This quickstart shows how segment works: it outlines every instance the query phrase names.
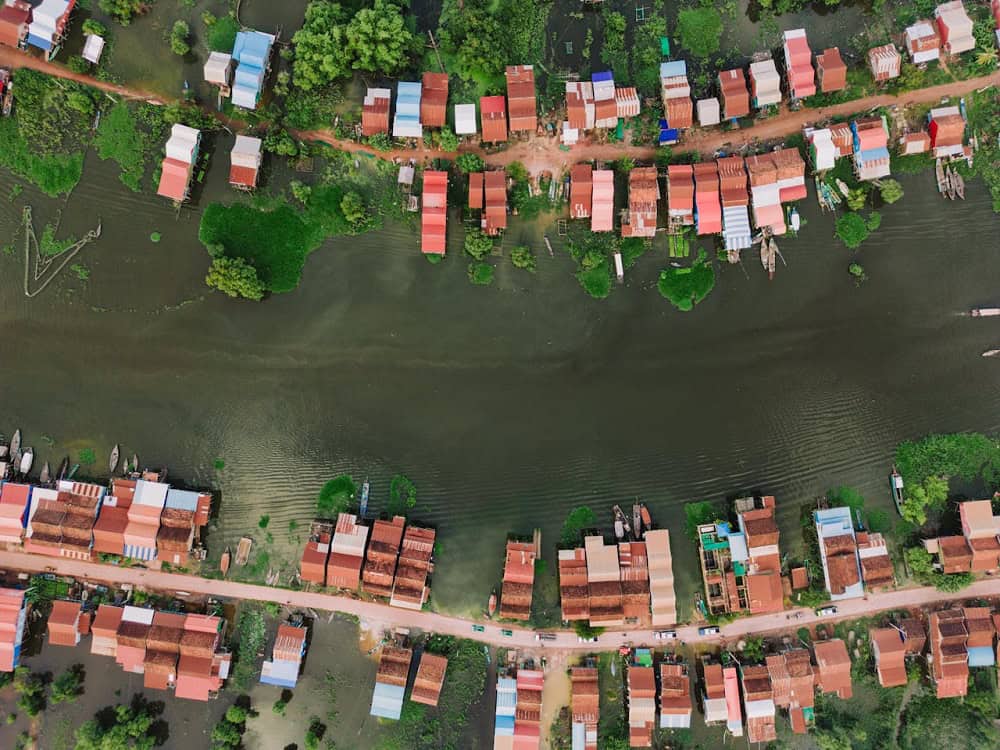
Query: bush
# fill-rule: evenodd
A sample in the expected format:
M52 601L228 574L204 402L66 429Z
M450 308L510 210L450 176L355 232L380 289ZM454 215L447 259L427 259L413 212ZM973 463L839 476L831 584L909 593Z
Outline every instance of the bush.
M582 532L592 529L596 526L596 517L592 509L588 506L579 506L570 511L563 525L560 540L560 545L567 548L571 548L581 544Z
M869 232L875 231L880 227L882 218L880 213L874 210L868 217L866 221L866 226Z
M536 268L536 258L530 247L522 245L514 247L511 251L511 260L513 265L518 268L534 272Z
M133 18L146 7L146 0L99 0L98 5L100 9L123 25L128 26Z
M364 223L367 217L367 212L362 196L353 190L343 195L340 206L345 218L349 223L357 225Z
M904 193L901 185L897 180L891 179L885 179L880 182L879 186L880 196L883 202L887 204L892 204L902 198Z
M390 494L388 510L391 515L406 515L407 511L415 508L417 497L417 492L415 484L406 476L400 474L393 477L390 483Z
M68 61L68 66L71 71L80 74L86 74L90 72L91 67L91 63L81 56L71 56Z
M473 285L486 286L491 285L493 281L495 270L491 264L481 261L474 261L468 265L467 275L470 281Z
M264 285L259 277L255 268L242 258L236 257L221 257L213 259L205 280L206 285L222 292L232 298L241 298L256 301L263 299L265 289Z
M607 259L603 259L599 264L592 267L582 269L576 274L576 278L587 293L594 299L605 299L611 294L611 268Z
M119 179L132 191L139 192L141 188L141 180L145 173L147 136L139 130L136 117L129 105L124 102L118 102L102 116L95 139L95 145L98 156L103 160L112 159L119 165L120 170Z
M473 229L466 232L464 243L464 249L466 253L477 261L481 261L491 253L493 249L493 240L479 229Z
M227 53L232 53L239 27L238 23L232 15L226 15L215 20L212 24L208 25L207 36L207 43L209 50Z
M52 684L51 697L53 705L65 702L74 702L83 692L84 669L82 664L75 664L56 678Z
M700 249L697 258L691 266L679 268L671 267L661 271L658 282L658 289L661 295L681 311L689 311L706 297L715 286L715 271L704 249Z
M44 677L40 674L32 673L28 667L20 666L14 670L13 684L15 691L18 695L17 706L23 710L29 717L35 717L46 708L46 686Z
M459 138L449 127L445 126L435 133L434 138L439 148L443 151L451 153L457 151L459 144Z
M326 518L335 518L338 514L348 510L355 497L357 489L350 475L345 474L325 483L320 492L317 502L317 515Z
M368 138L368 144L377 151L385 152L391 150L393 147L393 142L389 135L382 133L376 133Z
M478 154L467 152L461 154L456 158L455 163L459 170L464 174L483 171L485 167L485 162Z
M707 501L687 502L684 507L687 534L691 540L697 542L698 536L698 528L700 525L712 523L723 520L723 513L721 513L714 503Z
M91 18L86 18L82 24L82 30L85 35L93 35L101 37L105 37L107 33L107 28L101 23L95 19Z
M176 55L181 56L187 55L190 51L190 46L188 42L190 31L188 24L182 20L178 20L173 25L170 36L170 43L171 49Z
M870 234L865 221L860 215L854 212L849 212L838 218L836 224L836 234L848 249L857 249Z

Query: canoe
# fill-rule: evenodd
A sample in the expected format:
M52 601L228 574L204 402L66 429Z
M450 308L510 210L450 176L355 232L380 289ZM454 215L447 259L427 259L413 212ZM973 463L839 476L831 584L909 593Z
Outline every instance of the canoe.
M139 472L139 460L138 455L134 453L132 457L131 464L131 471L135 472Z
M109 459L109 472L112 476L114 474L118 466L120 458L120 448L118 444L116 444L111 452Z
M20 449L21 441L21 433L20 429L17 429L14 434L11 441L9 448L9 454L12 456L18 453Z
M0 434L0 459L4 458L8 455L9 449L8 444L4 441L4 437Z
M253 541L252 538L244 536L240 539L236 555L235 563L240 566L243 566L247 564Z
M492 618L496 612L497 608L497 598L495 590L491 594L488 604L488 615Z
M69 460L68 456L63 459L60 465L57 475L58 480L62 480L65 479L69 465Z
M220 560L219 567L224 576L227 574L230 566L231 558L231 552L230 547L227 546Z

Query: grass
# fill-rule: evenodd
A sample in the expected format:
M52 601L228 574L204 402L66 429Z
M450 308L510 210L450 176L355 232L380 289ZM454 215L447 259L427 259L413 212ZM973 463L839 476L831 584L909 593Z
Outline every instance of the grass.
M210 51L215 51L231 53L235 42L236 35L239 30L239 25L235 18L227 14L218 18L207 30L207 44Z
M611 294L611 269L609 260L605 259L595 267L587 270L582 269L577 273L576 277L586 292L594 299L605 299Z
M123 102L118 102L102 118L96 134L95 145L98 155L102 160L113 159L119 166L121 170L119 178L131 191L139 192L141 188L141 181L145 171L145 146L146 140L138 128L135 116L129 106Z
M77 242L76 238L70 237L58 241L55 237L56 226L51 224L46 224L39 240L39 249L42 255L47 256L59 256Z
M690 311L708 295L715 286L715 274L713 266L704 250L699 250L698 257L691 266L679 268L671 267L661 271L657 285L661 295L681 311Z
M19 176L29 181L51 197L55 197L69 193L81 179L84 154L80 152L40 155L32 153L18 130L17 122L12 118L0 119L0 164Z

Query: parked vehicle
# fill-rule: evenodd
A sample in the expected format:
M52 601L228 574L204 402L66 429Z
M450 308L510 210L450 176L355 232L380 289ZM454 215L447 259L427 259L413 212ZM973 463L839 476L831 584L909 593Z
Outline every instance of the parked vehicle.
M838 610L836 606L828 606L816 609L815 614L820 617L833 615L837 613Z
M502 631L501 629L501 634L506 637L513 637L513 631L508 629L503 629Z
M678 638L676 630L660 630L658 631L654 631L654 638L658 640L674 640Z
M553 641L557 640L557 635L554 633L535 633L535 641Z
M720 632L720 628L717 626L708 626L704 627L700 627L698 631L699 635L703 636L714 635L718 635Z
M485 627L482 625L477 625L473 624L472 628L474 632L481 633L485 632Z
M597 642L598 638L596 636L588 638L585 638L581 636L577 638L579 643L593 643Z

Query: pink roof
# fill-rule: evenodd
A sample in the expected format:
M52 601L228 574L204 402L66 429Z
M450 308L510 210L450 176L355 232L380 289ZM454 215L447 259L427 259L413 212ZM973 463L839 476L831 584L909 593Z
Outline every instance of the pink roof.
M0 489L0 512L12 507L20 507L22 512L27 505L31 487L31 485L5 482Z
M543 688L543 682L544 678L542 672L535 670L529 670L521 669L517 671L516 682L518 690L541 691Z
M742 724L742 718L739 688L737 673L735 667L724 668L725 693L728 715L728 720L731 722Z
M158 195L177 201L183 201L186 197L189 178L190 165L173 158L164 158L162 166L161 176L157 192Z
M611 231L613 227L614 195L614 173L609 170L594 170L593 177L591 231Z
M755 205L753 210L754 214L755 222L758 228L769 227L776 228L781 227L781 234L785 230L783 210L780 204L759 205Z
M874 149L887 147L887 137L884 128L880 127L873 127L859 130L858 134L859 151L866 151Z
M438 171L425 171L423 179L423 205L422 216L421 249L423 253L432 253L445 254L446 234L447 202L446 196L447 188L447 173Z

